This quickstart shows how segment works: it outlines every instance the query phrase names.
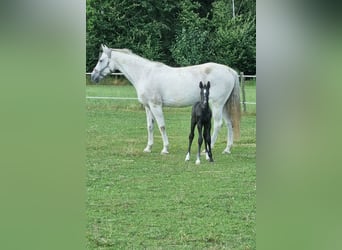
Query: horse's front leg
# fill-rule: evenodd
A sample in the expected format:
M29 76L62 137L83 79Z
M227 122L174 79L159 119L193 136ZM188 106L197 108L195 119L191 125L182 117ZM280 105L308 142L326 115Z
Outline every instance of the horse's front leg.
M144 152L148 152L147 153L151 152L152 147L153 143L153 136L154 124L153 115L151 111L148 106L145 106L146 116L147 120L147 124L148 140L146 148L145 147Z
M218 107L213 105L212 109L213 123L213 133L211 137L211 148L213 148L218 136L218 134L221 128L223 122L222 119L222 111L223 107Z
M163 148L161 152L161 154L167 154L169 153L168 150L169 143L168 138L166 132L165 123L163 114L162 109L162 105L160 104L156 104L150 103L150 105L149 106L152 113L157 122L160 132L162 136L163 142Z
M225 154L230 154L231 152L231 148L233 144L233 130L231 118L229 117L227 108L228 107L224 106L223 113L223 117L226 123L227 127L227 143L226 147L222 153Z

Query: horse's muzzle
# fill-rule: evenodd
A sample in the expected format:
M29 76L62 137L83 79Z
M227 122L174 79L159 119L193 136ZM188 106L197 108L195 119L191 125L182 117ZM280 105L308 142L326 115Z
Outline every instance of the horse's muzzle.
M94 71L91 73L91 81L97 83L99 82L100 78L100 74L98 72Z

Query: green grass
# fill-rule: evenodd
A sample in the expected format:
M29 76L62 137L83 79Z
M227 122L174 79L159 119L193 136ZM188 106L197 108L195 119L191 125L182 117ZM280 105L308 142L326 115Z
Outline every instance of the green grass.
M87 149L86 166L88 171L87 180L87 249L256 249L256 243L256 119L255 114L248 113L243 115L241 123L241 140L234 145L231 155L221 155L226 143L226 128L221 129L218 140L213 151L214 163L210 164L203 155L201 166L195 165L196 140L194 139L191 162L184 162L188 141L191 108L164 108L166 127L170 142L169 155L160 155L162 141L159 131L155 128L155 143L150 154L143 153L147 138L145 111L136 100L100 100L88 99L86 103L87 109ZM130 85L120 86L99 86L86 86L87 96L119 96L136 97L134 88Z

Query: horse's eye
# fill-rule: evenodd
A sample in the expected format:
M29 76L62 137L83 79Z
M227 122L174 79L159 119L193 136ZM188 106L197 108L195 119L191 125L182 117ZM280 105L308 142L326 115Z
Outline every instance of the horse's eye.
M102 59L98 61L100 62L101 64L103 60Z

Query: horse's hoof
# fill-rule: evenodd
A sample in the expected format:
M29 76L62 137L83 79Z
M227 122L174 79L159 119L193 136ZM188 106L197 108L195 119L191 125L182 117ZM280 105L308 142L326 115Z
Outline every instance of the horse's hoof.
M225 149L222 153L223 154L231 154L231 151L229 149Z
M161 155L166 155L170 153L166 150L162 150L161 153Z
M143 152L147 153L151 153L151 147L147 146L143 151Z
M198 165L200 165L200 160L196 160L195 164Z

